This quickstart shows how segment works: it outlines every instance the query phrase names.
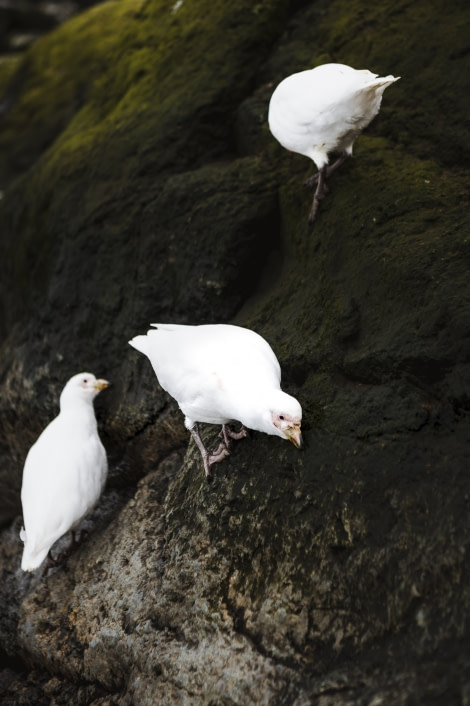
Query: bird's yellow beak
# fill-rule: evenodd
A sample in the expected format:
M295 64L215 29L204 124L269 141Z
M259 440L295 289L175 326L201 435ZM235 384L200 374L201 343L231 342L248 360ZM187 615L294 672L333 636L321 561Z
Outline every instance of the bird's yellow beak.
M94 385L95 389L102 390L108 387L110 384L107 380L101 379L97 379Z
M303 447L303 440L301 432L300 425L298 426L290 427L285 429L284 432L289 441L295 445L299 449Z

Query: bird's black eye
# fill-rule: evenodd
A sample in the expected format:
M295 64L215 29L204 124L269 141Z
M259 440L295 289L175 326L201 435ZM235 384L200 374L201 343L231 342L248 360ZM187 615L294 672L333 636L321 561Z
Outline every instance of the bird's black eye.
M279 415L279 419L282 420L284 420L284 415Z
M88 383L88 378L84 378L83 381L83 383L86 383L84 384Z

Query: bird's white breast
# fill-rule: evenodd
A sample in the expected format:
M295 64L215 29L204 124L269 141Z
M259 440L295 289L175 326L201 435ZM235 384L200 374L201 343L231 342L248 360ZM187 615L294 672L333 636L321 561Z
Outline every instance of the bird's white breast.
M46 544L54 541L80 521L96 503L106 480L107 466L106 454L97 433L93 418L88 425L85 420L77 420L71 415L61 414L49 424L29 452L25 464L23 475L22 500L26 534L29 542L33 544Z

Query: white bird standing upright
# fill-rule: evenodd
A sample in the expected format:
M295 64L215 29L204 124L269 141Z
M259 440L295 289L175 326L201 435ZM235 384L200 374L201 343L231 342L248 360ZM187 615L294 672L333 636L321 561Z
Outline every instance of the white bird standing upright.
M95 506L104 487L107 474L107 460L105 450L99 437L93 405L93 400L100 391L110 385L106 380L98 379L90 373L81 373L72 377L65 386L60 397L60 414L50 422L30 449L25 462L21 495L24 526L20 533L24 548L21 566L24 571L31 571L39 567L48 554L49 560L45 568L60 562L49 553L52 545L68 531L72 529L72 541L69 551L76 542L74 530L80 522Z
M191 433L202 455L206 477L211 477L210 466L228 456L232 439L240 439L246 436L246 427L290 440L298 449L302 446L301 425L302 412L300 402L280 389L281 372L278 361L270 346L260 335L246 328L223 324L193 326L170 324L151 324L155 328L130 340L129 344L148 357L162 388L176 400L185 417L185 426ZM198 422L222 425L221 442L217 450L211 453L205 447L198 430ZM239 431L232 430L227 424L235 419L243 424Z
M269 104L268 121L271 132L284 148L313 159L319 172L305 182L309 186L317 185L308 222L314 222L320 201L327 193L326 179L352 154L354 141L378 113L385 88L401 78L392 76L381 77L366 70L357 70L343 64L329 63L315 68L290 75L281 82L274 91ZM332 152L339 153L339 157L328 167L328 155Z

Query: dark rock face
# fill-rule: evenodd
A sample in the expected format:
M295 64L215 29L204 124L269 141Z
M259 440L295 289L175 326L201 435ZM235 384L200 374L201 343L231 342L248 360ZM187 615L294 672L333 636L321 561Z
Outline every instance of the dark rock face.
M38 38L68 19L75 14L95 4L101 0L55 0L51 3L44 0L0 0L0 52L8 54L22 51L32 44Z
M1 540L0 691L5 703L134 704L460 704L469 704L469 496L470 324L468 174L470 142L465 127L470 75L466 4L343 2L288 3L136 2L124 0L84 12L30 49L16 72L5 81L0 143L1 312L0 433ZM153 321L203 322L230 321L254 328L269 340L281 361L284 388L297 396L304 408L305 451L258 433L236 444L232 456L214 468L214 482L208 485L176 404L161 391L147 362L126 344ZM57 410L58 394L68 377L84 368L113 381L113 387L97 399L97 415L110 462L110 479L98 508L85 522L89 539L46 579L21 573L19 488L26 450ZM355 155L333 178L313 229L306 224L311 195L301 184L314 165L281 149L267 131L267 105L274 86L283 76L329 60L403 77L385 93L380 114L356 144ZM218 429L206 428L204 437L214 445Z

